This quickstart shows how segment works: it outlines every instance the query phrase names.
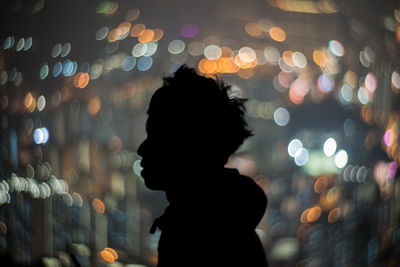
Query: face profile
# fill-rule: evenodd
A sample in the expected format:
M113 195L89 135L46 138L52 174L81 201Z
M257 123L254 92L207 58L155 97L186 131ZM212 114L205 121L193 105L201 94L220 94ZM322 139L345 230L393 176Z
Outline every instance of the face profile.
M164 78L164 84L152 96L147 113L146 129L147 137L137 150L141 158L142 176L148 189L165 191L169 205L162 216L154 220L150 233L154 233L158 227L161 231L158 248L158 267L209 266L242 266L263 267L268 266L263 248L254 229L260 221L266 209L267 201L264 191L250 178L240 175L237 170L224 167L228 159L251 133L244 118L244 99L229 97L230 87L220 81L198 75L194 70L183 65L174 75Z
M155 92L150 102L146 124L147 139L139 146L138 153L142 158L141 164L143 168L142 175L146 185L151 189L167 191L168 188L176 186L176 182L185 175L194 171L199 172L223 167L229 157L251 133L244 119L243 99L229 98L228 94L230 87L213 79L200 76L192 69L182 66L172 77L164 78L164 85Z

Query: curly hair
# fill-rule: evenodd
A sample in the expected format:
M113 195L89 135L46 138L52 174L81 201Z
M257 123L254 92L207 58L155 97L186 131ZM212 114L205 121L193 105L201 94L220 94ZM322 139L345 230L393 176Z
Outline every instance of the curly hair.
M212 146L213 153L217 153L225 162L229 156L236 151L243 141L252 135L252 133L247 124L244 117L245 113L245 108L244 104L246 100L236 97L229 97L231 90L231 86L225 84L219 79L216 80L198 75L194 69L183 65L171 76L163 78L163 86L155 92L150 103L148 113L150 117L160 117L159 123L165 124L164 130L172 127L183 133L182 138L190 139L192 143L195 142L201 146Z

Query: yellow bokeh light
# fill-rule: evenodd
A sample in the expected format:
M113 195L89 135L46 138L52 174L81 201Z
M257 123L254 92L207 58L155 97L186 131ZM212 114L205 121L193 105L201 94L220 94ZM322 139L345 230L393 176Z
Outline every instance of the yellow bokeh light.
M286 40L286 34L282 28L278 27L271 27L269 31L269 33L272 39L278 42L282 42Z

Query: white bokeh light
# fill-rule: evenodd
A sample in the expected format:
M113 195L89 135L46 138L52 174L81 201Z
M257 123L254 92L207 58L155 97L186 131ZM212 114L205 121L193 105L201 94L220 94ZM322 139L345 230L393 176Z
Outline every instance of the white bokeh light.
M273 115L275 123L280 126L286 126L288 123L290 119L290 117L289 113L286 108L281 107L276 109Z
M344 150L339 150L336 154L334 160L335 164L338 168L342 168L346 166L348 161L348 155L346 151Z
M288 153L291 157L295 157L296 152L300 149L304 147L303 146L302 142L298 139L293 139L288 145Z
M307 162L309 158L309 154L307 149L303 148L300 148L296 153L294 159L297 166L302 166L307 163Z
M336 153L337 145L336 141L334 138L330 138L326 140L323 146L323 150L325 155L329 157L333 155L334 155L335 151Z

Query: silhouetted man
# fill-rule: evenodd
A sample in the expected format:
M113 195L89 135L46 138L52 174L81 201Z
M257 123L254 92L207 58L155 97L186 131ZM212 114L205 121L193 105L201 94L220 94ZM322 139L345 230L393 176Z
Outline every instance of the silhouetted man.
M141 173L147 187L151 189L165 191L170 204L163 215L154 222L151 233L158 227L161 231L158 249L158 267L172 266L237 266L250 267L267 266L263 248L255 230L265 211L267 202L264 192L250 178L240 175L237 170L224 168L228 158L251 134L244 119L244 99L228 97L230 87L212 79L197 75L193 69L183 66L173 76L165 78L163 86L156 91L150 101L146 126L147 138L138 149L143 169Z

